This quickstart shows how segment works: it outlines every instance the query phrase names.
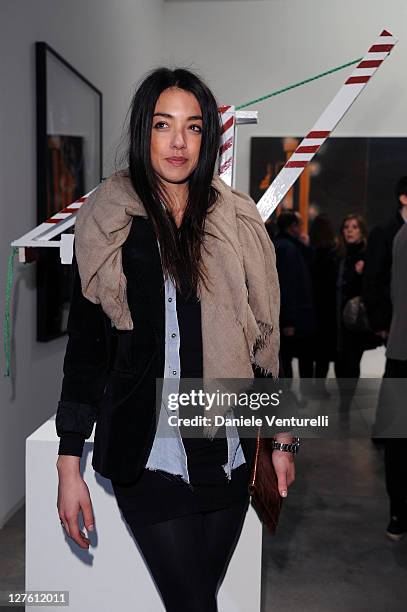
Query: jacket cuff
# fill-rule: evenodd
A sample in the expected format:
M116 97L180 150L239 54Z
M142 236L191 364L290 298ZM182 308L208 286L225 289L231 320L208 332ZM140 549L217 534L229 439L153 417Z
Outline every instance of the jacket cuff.
M91 435L97 414L97 409L94 405L71 402L73 401L60 400L59 402L55 420L57 435L61 436L66 432L76 432L87 438Z
M85 439L85 437L79 433L75 432L65 432L60 436L60 440L58 452L58 455L72 455L81 457L82 456Z

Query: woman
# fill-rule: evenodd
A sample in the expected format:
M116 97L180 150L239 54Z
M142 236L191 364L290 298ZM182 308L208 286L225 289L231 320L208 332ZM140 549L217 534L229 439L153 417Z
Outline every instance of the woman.
M132 102L129 131L128 170L115 173L96 190L78 214L75 233L76 276L69 320L69 338L64 365L64 377L56 421L57 434L61 437L57 466L59 475L58 512L64 527L81 548L88 548L89 540L78 528L78 513L82 511L87 531L94 523L89 491L78 470L84 441L97 421L92 464L96 471L110 479L120 508L144 556L168 611L215 611L217 592L243 523L249 500L247 489L255 440L240 438L233 428L204 424L199 438L182 437L180 427L169 426L169 395L190 386L186 379L202 377L204 388L215 378L236 379L278 375L278 318L279 298L273 247L252 199L227 187L214 173L219 144L219 118L215 98L203 82L190 71L161 69L149 73L136 92ZM277 449L272 454L282 496L294 479L293 454ZM277 434L279 442L291 442L290 433ZM227 408L215 407L221 416Z
M372 344L372 334L368 331L360 331L347 328L344 319L344 309L350 299L362 296L362 281L367 240L367 230L365 222L361 214L347 214L343 221L340 230L339 262L337 280L337 318L338 330L337 353L335 364L335 374L338 380L341 398L341 408L347 410L351 404L360 374L360 364L364 350L377 347L377 342Z

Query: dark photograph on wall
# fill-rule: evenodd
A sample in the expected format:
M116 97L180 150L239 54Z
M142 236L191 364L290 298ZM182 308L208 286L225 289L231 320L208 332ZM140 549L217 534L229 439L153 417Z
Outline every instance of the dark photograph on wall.
M394 192L395 184L400 176L407 174L407 138L376 137L372 138L352 137L330 137L321 147L301 176L290 190L274 214L278 214L282 208L298 210L308 222L321 212L327 214L337 230L344 216L349 213L359 213L365 217L370 227L387 220L392 211L397 208ZM257 203L301 141L303 137L255 137L251 139L250 194Z
M84 171L83 138L79 136L59 135L48 135L48 178L47 185L48 189L47 198L47 219L83 195L85 190L84 179Z
M45 43L37 42L36 48L37 130L37 223L43 223L96 186L102 179L102 93L63 58ZM60 262L59 248L55 247L38 249L37 270L37 341L49 341L66 333L72 284L72 267ZM59 242L61 233L56 232L51 241ZM62 233L74 233L73 225ZM53 224L56 229L59 225L53 220Z

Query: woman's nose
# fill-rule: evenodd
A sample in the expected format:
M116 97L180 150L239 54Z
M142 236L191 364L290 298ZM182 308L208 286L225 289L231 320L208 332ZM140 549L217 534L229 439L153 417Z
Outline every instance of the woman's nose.
M174 131L171 143L171 146L178 149L180 148L184 148L186 145L184 136L181 130L178 130Z

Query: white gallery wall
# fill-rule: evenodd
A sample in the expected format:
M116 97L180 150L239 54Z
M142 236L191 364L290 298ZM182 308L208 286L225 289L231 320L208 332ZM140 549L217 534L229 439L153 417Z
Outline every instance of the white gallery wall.
M104 176L111 171L123 121L135 84L146 70L161 64L184 65L197 69L213 89L220 103L239 104L361 56L384 27L400 37L400 42L336 131L336 135L407 135L407 81L405 77L407 62L407 1L398 0L284 0L0 0L0 74L2 89L0 100L0 292L0 315L3 319L5 276L10 242L36 225L35 96L34 41L41 40L47 42L101 90L104 97ZM0 375L0 527L23 500L25 438L55 412L61 385L62 363L66 338L42 344L36 342L36 311L35 266L15 263L13 379L7 379ZM345 80L345 70L252 107L260 112L260 125L239 127L237 187L247 191L249 183L250 136L305 134ZM1 372L4 368L3 356L0 360Z
M126 111L135 85L147 68L161 64L161 45L163 30L163 0L0 0L0 76L2 88L0 99L0 304L0 316L3 321L7 258L10 252L10 242L36 226L35 72L34 41L45 41L102 91L104 110L104 175L110 172ZM13 357L12 380L3 377L4 359L0 360L0 528L24 498L25 438L55 412L60 390L63 357L66 337L46 343L36 343L36 310L35 265L20 265L16 259L15 268Z
M165 54L170 63L194 67L206 79L222 104L240 104L358 58L365 53L384 27L400 38L399 43L334 133L339 136L407 136L407 81L405 74L407 63L407 2L403 0L284 0L196 0L170 0L165 3ZM250 107L259 111L259 124L239 127L238 138L237 187L245 191L249 189L250 136L305 135L354 67L350 68Z

